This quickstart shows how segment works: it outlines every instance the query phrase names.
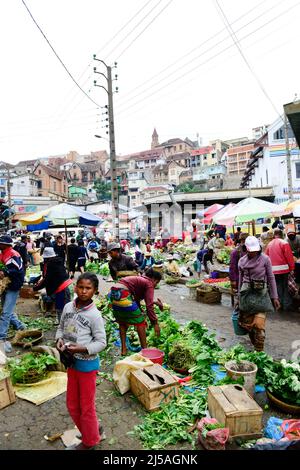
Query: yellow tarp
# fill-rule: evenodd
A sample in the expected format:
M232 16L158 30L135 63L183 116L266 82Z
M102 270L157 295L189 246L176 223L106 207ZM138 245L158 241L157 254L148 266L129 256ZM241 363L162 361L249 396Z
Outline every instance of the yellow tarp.
M48 215L48 212L49 214L51 208L41 211L38 212L31 215L27 215L27 217L24 213L24 216L19 218L19 220L23 225L34 224L38 224L44 221L44 216Z
M17 386L16 384L14 387L17 397L31 402L37 405L39 405L67 391L67 374L64 372L58 372L54 371L50 372L48 378L42 381L33 384L23 385Z

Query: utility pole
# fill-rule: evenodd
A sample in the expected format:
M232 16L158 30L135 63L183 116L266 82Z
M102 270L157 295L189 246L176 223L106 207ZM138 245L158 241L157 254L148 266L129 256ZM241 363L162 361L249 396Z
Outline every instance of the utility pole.
M11 188L10 171L9 166L6 167L7 171L7 187L8 205L9 214L8 217L8 229L9 231L12 227L11 212L12 207L11 202Z
M288 190L289 200L293 200L294 199L293 195L292 182L292 177L291 160L291 156L289 143L288 130L288 122L286 114L284 112L284 121L285 137L286 153L287 173Z
M114 123L113 100L113 91L112 82L117 79L117 74L113 80L112 75L112 67L107 65L104 61L96 58L96 54L92 58L102 63L106 67L107 75L97 71L96 67L94 67L94 72L103 76L107 81L107 88L101 85L98 85L96 80L94 81L94 85L103 88L107 92L108 98L108 122L109 134L110 156L111 185L112 201L112 214L113 234L116 240L120 239L119 238L119 198L118 191L117 170L116 153L115 138ZM118 91L117 87L115 91ZM115 63L114 68L117 64Z

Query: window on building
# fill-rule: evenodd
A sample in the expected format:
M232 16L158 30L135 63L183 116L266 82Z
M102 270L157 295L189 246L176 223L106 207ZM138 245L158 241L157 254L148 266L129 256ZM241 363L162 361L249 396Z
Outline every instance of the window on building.
M134 196L133 194L131 197L132 200L135 200L136 198L135 194Z
M41 175L41 170L40 171L39 169L38 174Z
M261 183L261 187L263 187L263 183L262 178L260 179Z
M300 179L300 162L296 162L295 164L296 170L296 178L299 179Z
M53 184L53 190L56 191L56 181L54 181Z
M25 184L25 181L23 180L21 180L21 184Z
M268 175L268 170L266 170L266 184L268 185L269 184Z
M203 160L207 160L207 155L204 155L203 158Z
M180 143L179 147L181 151L182 149L182 145Z

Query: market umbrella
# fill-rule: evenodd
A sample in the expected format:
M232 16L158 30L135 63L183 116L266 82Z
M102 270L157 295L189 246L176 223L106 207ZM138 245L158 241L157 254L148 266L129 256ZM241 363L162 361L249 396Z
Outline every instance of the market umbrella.
M288 215L291 214L295 215L294 212L296 209L298 214L299 213L300 199L296 200L289 200L279 205L284 211L284 215Z
M84 210L80 207L62 203L49 208L48 210L41 211L29 216L25 216L19 221L24 225L32 225L37 224L48 221L55 225L63 225L70 226L78 224L84 225L95 226L104 221L103 219L89 212Z
M99 217L90 213L77 206L73 206L65 203L62 203L45 210L19 220L23 225L27 225L34 226L35 224L39 224L43 222L50 222L54 225L63 225L65 228L65 240L67 246L67 226L71 226L79 224L81 225L96 226L104 220Z
M212 215L213 214L214 214L220 210L224 207L224 205L218 204L214 204L208 207L208 208L204 210L204 216L207 217Z
M218 213L214 218L214 222L221 225L231 226L244 223L245 222L252 222L258 219L262 218L277 217L282 215L284 211L279 205L265 201L257 198L249 197L237 203L226 215L218 217Z
M212 222L216 223L219 225L227 225L222 223L222 219L226 219L228 215L230 215L232 211L236 204L234 203L229 203L212 216Z
M204 214L204 218L201 222L206 225L210 224L212 222L212 218L214 214L215 214L219 211L224 207L224 205L218 204L213 204L213 205L204 210L203 216Z

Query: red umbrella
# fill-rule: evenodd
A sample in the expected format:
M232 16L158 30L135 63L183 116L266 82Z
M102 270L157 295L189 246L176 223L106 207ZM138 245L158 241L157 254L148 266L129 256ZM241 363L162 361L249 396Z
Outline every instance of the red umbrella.
M213 204L213 205L207 208L204 212L204 216L206 217L211 216L217 212L224 207L224 205L218 204Z

